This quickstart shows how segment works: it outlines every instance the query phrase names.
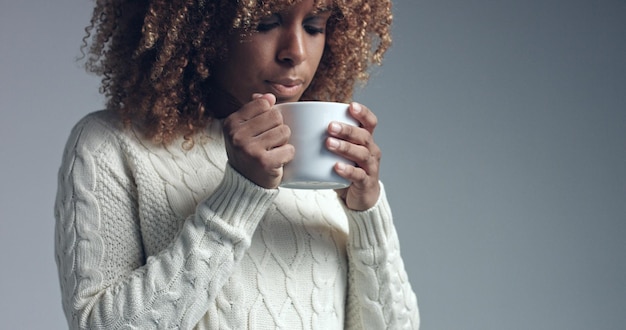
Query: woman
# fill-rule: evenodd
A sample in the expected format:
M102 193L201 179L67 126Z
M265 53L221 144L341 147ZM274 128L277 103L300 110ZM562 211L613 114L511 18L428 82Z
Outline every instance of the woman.
M279 189L283 166L294 157L294 147L287 143L291 133L273 104L308 99L348 101L357 80L366 80L368 65L379 62L390 43L390 4L386 1L293 1L111 0L97 2L87 36L92 38L86 67L103 76L103 90L108 98L108 109L88 115L75 126L67 143L60 171L56 208L56 256L66 317L71 328L204 329L416 329L420 325L416 299L406 276L389 207L379 177L380 152L372 137L376 122L375 114L363 105L351 102L350 113L360 124L359 128L330 124L327 147L357 164L337 164L335 170L353 183L341 191Z

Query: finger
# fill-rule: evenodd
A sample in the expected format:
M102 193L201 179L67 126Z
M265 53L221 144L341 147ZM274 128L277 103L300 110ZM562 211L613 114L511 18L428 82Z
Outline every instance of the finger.
M263 172L277 174L276 169L281 169L285 164L290 162L293 158L295 154L295 149L292 145L286 144L285 145L268 150L258 150L258 152L252 155L256 165L254 166L258 166L257 170L261 169Z
M368 147L352 143L332 137L326 139L326 145L329 150L343 157L356 163L358 167L363 168L368 173L373 174L377 173L381 157L381 153L380 149L377 145L372 143Z
M346 158L355 162L361 167L367 167L366 172L371 173L373 165L377 167L381 157L381 150L375 142L371 133L363 128L345 124L332 122L329 126L329 133L330 137L327 140L327 147L332 151Z
M270 106L271 106L275 105L276 101L276 96L270 93L263 94L259 93L254 93L252 96L252 100L263 99L267 100L270 104Z
M265 132L283 124L282 114L277 110L270 107L266 107L268 104L266 100L260 98L247 104L238 112L226 118L224 122L224 129L233 140L245 141L250 138L258 136Z
M380 187L377 176L369 176L363 169L346 164L340 163L335 164L335 171L341 176L352 182L348 189L336 192L343 199L347 207L353 210L359 210L361 211L369 209L374 206L378 199L380 194Z
M363 168L356 167L352 165L340 162L335 164L335 171L342 177L359 186L365 186L369 178L368 174L366 172Z
M330 136L335 137L339 139L348 141L355 144L362 145L369 148L369 145L373 143L373 138L371 133L364 128L338 122L331 122L328 127L328 132Z
M241 123L235 127L226 127L225 131L227 138L234 147L241 150L245 153L260 158L262 153L287 143L290 135L290 131L288 127L282 123L281 113L274 111L268 111L268 112L245 122Z
M254 139L259 141L263 146L264 150L270 150L287 144L291 135L291 130L287 125L283 124L279 124L269 129L263 131L254 137ZM280 116L279 112L276 116Z
M375 114L367 107L361 104L353 101L350 105L349 110L350 114L360 123L360 125L372 134L373 134L374 130L377 126L378 120Z
M282 168L286 164L290 162L294 159L295 153L295 147L290 144L285 144L278 147L272 149L267 152L268 157L272 160L272 166L275 168Z
M241 122L249 120L269 110L275 105L276 99L273 94L256 94L256 93L252 95L251 101L246 104L239 110L228 117L233 117L236 121Z

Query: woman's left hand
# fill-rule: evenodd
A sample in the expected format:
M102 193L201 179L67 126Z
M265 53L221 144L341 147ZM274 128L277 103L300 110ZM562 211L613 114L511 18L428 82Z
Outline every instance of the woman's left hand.
M381 151L373 138L373 133L377 123L377 118L371 110L357 102L351 102L349 109L350 114L360 123L360 127L334 122L329 124L328 131L330 136L326 141L326 148L357 164L355 166L344 163L337 163L334 170L342 177L353 183L347 188L336 191L350 209L358 211L366 210L374 206L378 200L380 192L379 177L379 172L381 156Z

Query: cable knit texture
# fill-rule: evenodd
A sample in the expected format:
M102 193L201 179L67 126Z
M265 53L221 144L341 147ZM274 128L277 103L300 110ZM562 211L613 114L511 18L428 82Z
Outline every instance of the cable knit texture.
M132 129L124 129L113 112L101 111L87 116L76 125L68 140L60 169L56 207L55 249L65 315L71 329L314 329L417 329L419 325L417 302L408 280L400 254L399 244L384 191L376 206L367 211L355 212L347 209L332 190L264 189L253 184L228 166L220 122L215 120L205 132L195 138L196 146L189 150L182 149L180 140L166 146L153 144Z

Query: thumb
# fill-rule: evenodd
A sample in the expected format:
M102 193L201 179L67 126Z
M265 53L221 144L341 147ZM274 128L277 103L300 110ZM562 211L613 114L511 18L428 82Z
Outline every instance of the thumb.
M252 100L255 100L263 98L264 99L268 101L270 107L274 106L276 102L276 96L270 93L263 94L259 93L255 93L253 94L252 95Z

